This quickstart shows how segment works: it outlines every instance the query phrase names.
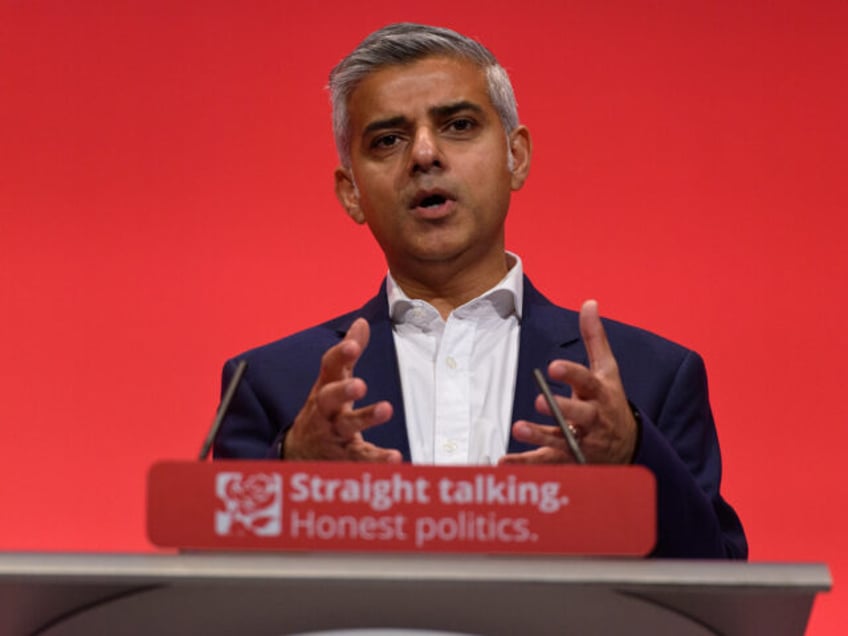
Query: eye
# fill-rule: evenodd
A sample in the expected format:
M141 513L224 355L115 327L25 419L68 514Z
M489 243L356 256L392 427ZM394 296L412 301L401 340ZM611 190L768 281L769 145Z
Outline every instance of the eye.
M390 148L398 144L400 139L398 135L394 134L387 134L378 137L373 140L371 146L376 149L383 149Z
M472 119L466 118L460 118L449 121L448 128L450 131L459 133L468 132L475 128L476 124Z

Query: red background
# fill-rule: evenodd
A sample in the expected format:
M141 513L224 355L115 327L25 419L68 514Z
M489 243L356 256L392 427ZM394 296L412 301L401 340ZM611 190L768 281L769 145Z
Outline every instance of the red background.
M847 570L844 462L848 439L844 362L848 356L845 322L848 74L848 4L841 1L556 1L522 4L492 0L434 1L419 9L401 9L399 2L1 1L0 16L0 394L3 442L0 446L0 550L150 550L144 534L144 481L147 468L158 458L190 458L196 453L217 403L220 364L224 358L353 307L376 289L385 266L367 231L349 222L332 196L333 147L324 85L328 69L369 31L390 21L411 20L444 24L478 37L495 51L514 78L522 118L536 137L531 180L514 200L507 238L538 286L560 303L576 307L585 297L597 297L604 314L658 331L701 352L707 362L725 464L725 492L745 521L753 560L827 561L837 589L818 601L809 634L839 634L848 612L839 584Z

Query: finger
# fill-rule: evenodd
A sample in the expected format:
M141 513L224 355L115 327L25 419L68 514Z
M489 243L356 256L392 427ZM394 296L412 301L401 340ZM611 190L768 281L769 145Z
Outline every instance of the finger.
M508 454L501 457L498 463L499 465L512 464L542 464L565 463L574 463L573 457L564 451L547 447L543 447L530 451Z
M598 376L591 370L577 363L565 360L555 360L548 366L548 374L551 379L570 385L575 396L585 399L593 399L597 397L603 388L603 384Z
M345 336L345 340L356 342L363 351L367 347L370 337L370 326L366 319L359 317L352 324Z
M343 439L349 440L362 431L372 427L380 425L391 419L394 410L388 401L382 401L361 408L341 413L333 420L332 427L336 434Z
M362 350L356 341L344 339L342 341L331 347L322 356L320 369L315 386L319 387L328 383L351 377L353 367Z
M547 446L564 449L566 444L563 433L558 426L551 426L541 425L519 419L512 427L512 433L516 440L538 446Z
M317 389L315 395L315 403L318 413L326 419L333 419L346 408L352 407L352 403L365 397L367 390L365 382L358 378L349 378L324 384Z
M557 405L564 418L585 434L591 428L592 424L597 418L597 408L594 403L581 400L563 397L557 395L555 398ZM536 397L535 407L540 413L551 416L553 415L547 402L542 395Z
M403 460L402 454L397 449L386 449L367 442L360 438L346 446L346 459L350 461L358 461L378 463L401 463Z
M598 304L596 300L587 300L582 305L579 318L580 331L585 343L589 359L590 370L603 372L611 370L616 368L615 359L610 348L604 328L599 315Z
M370 329L366 319L360 318L353 323L342 341L327 350L322 357L320 372L315 386L320 386L330 382L352 377L353 368L367 345L370 337Z

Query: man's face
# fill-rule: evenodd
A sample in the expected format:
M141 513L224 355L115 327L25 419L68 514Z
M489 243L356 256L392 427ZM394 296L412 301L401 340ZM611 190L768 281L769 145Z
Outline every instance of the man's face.
M384 252L392 272L411 274L417 268L444 261L471 267L495 258L503 264L504 223L512 191L521 187L529 169L530 142L527 130L520 127L507 136L489 97L484 72L468 61L446 57L431 57L406 65L386 67L366 77L352 93L348 102L351 137L350 169L339 168L336 173L336 189L340 200L354 220L367 223ZM514 169L509 170L509 144L514 157Z

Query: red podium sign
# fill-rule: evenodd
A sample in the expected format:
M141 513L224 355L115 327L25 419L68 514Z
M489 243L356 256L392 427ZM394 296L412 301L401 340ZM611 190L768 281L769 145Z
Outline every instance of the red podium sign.
M645 468L630 466L582 466L446 467L325 462L315 463L254 461L176 462L155 463L148 476L148 535L157 546L196 549L322 550L326 551L536 553L549 554L643 556L653 548L656 532L656 497L654 476Z

